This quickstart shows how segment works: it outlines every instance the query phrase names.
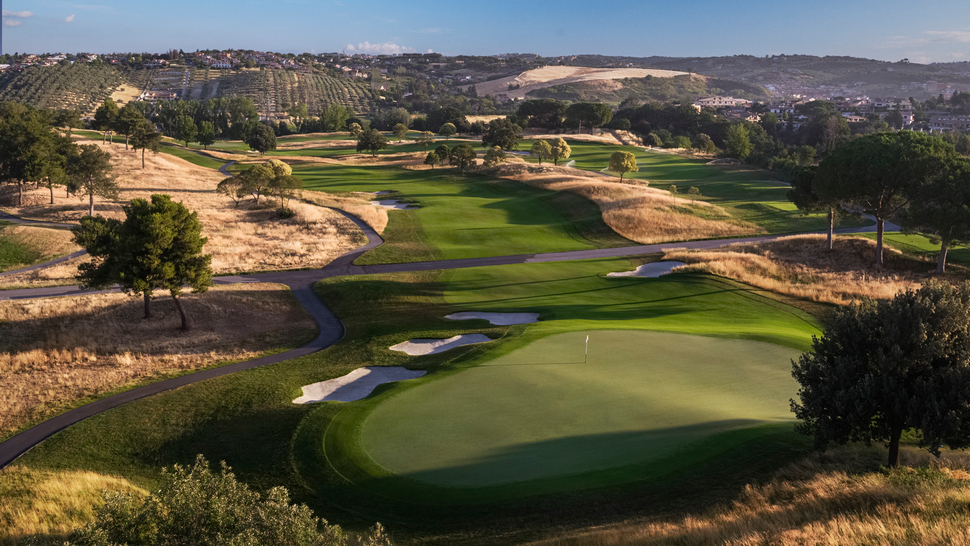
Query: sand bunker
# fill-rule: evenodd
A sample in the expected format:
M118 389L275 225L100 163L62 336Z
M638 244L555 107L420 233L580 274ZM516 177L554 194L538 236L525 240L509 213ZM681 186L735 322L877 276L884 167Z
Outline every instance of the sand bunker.
M370 204L376 206L387 209L394 210L409 210L419 208L410 204L402 203L397 200L376 200L374 201L370 201Z
M447 315L445 318L453 320L461 320L482 319L487 320L494 325L511 325L533 323L538 321L539 313L503 313L481 312L460 312Z
M677 261L663 261L645 264L640 266L635 271L617 272L608 273L607 277L638 277L655 278L670 273L675 268L686 265L685 263Z
M341 377L308 385L302 387L303 395L295 399L292 403L301 404L330 401L348 402L363 399L373 392L376 387L381 384L417 378L425 375L426 371L416 370L411 370L401 367L363 367Z
M492 339L482 334L465 334L446 339L416 339L394 345L390 347L391 350L403 352L411 356L417 356L441 353L442 352L465 345L488 342Z

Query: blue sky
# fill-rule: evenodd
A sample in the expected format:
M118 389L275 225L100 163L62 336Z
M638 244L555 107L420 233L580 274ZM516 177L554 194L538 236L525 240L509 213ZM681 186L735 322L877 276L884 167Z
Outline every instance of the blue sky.
M450 55L459 54L536 53L548 56L586 53L639 56L693 56L790 54L845 55L895 61L905 57L917 62L970 60L970 7L965 0L886 1L864 0L767 0L617 1L595 2L573 0L466 2L363 0L279 0L273 1L177 0L145 2L138 0L3 0L3 52L63 52L164 51L171 49L241 48L284 52L356 51L382 53L435 51Z

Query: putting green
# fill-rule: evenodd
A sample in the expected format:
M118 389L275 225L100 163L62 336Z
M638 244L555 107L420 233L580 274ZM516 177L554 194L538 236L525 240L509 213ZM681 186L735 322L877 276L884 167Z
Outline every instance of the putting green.
M589 333L589 362L583 362L585 331L551 335L481 365L400 391L376 405L359 426L359 444L376 465L395 475L436 487L481 488L541 480L557 482L553 489L594 486L640 479L643 468L690 451L693 459L702 451L712 455L730 446L738 431L769 423L790 426L789 400L796 392L789 361L801 354L796 350L762 342L643 331L595 330ZM621 472L605 472L617 468L632 468Z

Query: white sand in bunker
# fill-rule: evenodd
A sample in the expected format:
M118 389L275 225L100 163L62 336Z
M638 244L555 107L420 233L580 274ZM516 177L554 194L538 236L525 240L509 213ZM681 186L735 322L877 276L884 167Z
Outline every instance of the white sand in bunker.
M687 265L683 262L675 261L662 261L645 264L638 267L633 271L617 272L608 273L606 277L637 277L656 278L670 273L675 269Z
M404 352L411 356L420 356L440 353L455 348L465 345L483 343L491 341L491 338L482 334L465 334L446 339L415 339L405 342L400 343L390 347L390 350Z
M422 377L428 372L420 370L411 370L401 367L363 367L341 377L308 385L302 387L303 395L293 400L294 404L304 404L329 401L348 402L359 400L369 396L377 386L382 384Z
M370 204L376 206L386 209L393 210L409 210L415 209L419 208L410 204L404 203L397 200L375 200L370 202Z
M492 324L501 326L532 323L537 322L539 318L539 313L507 313L485 312L461 312L448 315L445 318L453 320L462 320L483 319L488 321Z

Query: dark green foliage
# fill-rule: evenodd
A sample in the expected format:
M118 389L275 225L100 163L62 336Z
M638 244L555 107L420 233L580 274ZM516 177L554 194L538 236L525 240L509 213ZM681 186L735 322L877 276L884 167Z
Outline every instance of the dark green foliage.
M954 244L970 240L970 160L963 158L953 158L947 161L942 172L935 176L922 188L912 201L902 219L904 227L929 235L941 242L941 250L938 257L937 272L942 274L945 270L948 249Z
M828 226L827 247L829 251L833 249L834 224L838 213L841 209L841 202L837 197L820 193L816 187L817 177L817 169L813 167L804 167L796 170L791 179L791 188L786 196L804 213L827 212L829 222Z
M177 140L182 141L186 147L192 142L196 141L198 136L198 128L192 117L186 114L182 114L176 119L175 124L173 137Z
M439 131L442 126L447 123L453 124L458 132L463 132L468 130L469 124L465 115L459 110L453 107L443 107L432 111L427 115L426 128L435 131Z
M553 99L538 99L526 101L519 105L517 112L518 117L526 119L530 127L540 127L550 129L555 129L561 127L566 111L567 106L565 102Z
M249 133L243 141L252 149L262 154L277 147L276 135L272 128L266 124L258 123Z
M716 147L710 136L704 133L699 133L694 139L692 143L693 148L705 153L713 153L716 151Z
M206 150L208 146L214 144L215 140L215 128L212 122L207 121L203 121L199 124L198 141Z
M162 141L162 134L156 130L154 125L142 117L132 130L131 139L131 145L134 150L142 149L142 167L145 168L144 155L146 150L150 150L154 153L158 153L160 145Z
M621 182L624 174L628 172L638 172L639 170L634 154L623 151L617 151L610 156L609 163L609 170L612 172L619 173Z
M136 107L134 103L130 103L121 109L116 120L115 129L118 133L125 135L126 139L126 149L128 148L129 140L136 127L143 121L147 121L142 112Z
M792 400L792 409L802 422L797 428L800 432L814 436L816 445L820 449L831 443L887 441L890 448L888 465L899 466L898 450L900 437L904 430L917 429L919 444L938 456L943 445L958 449L970 446L970 326L970 283L955 287L933 283L900 294L891 301L869 301L841 309L823 335L813 341L813 352L802 355L798 362L793 362L793 376L801 386L797 402Z
M115 102L107 97L102 104L95 111L92 127L97 130L106 132L113 131L117 123L120 110Z
M375 129L368 129L360 134L357 141L356 150L358 152L370 151L374 157L378 151L387 147L388 143L387 138L381 133Z
M463 175L465 168L475 165L476 153L473 147L470 144L464 143L458 145L450 151L449 160L450 164L459 168L459 173Z
M95 145L81 145L78 150L67 158L66 171L72 192L89 196L89 215L94 216L94 196L112 199L117 197L119 189L117 182L111 175L112 167L110 163L110 154L100 149Z
M748 129L743 124L737 124L731 126L727 133L725 140L725 152L729 157L733 157L743 161L751 154L752 146Z
M444 123L440 128L438 132L439 135L444 137L449 138L457 133L457 129L455 125L451 123Z
M504 150L514 150L522 137L522 129L517 125L504 118L499 118L490 122L486 131L482 138L483 146L497 146Z
M82 286L102 289L117 284L126 292L141 293L145 299L145 316L150 316L149 302L154 291L161 289L169 290L181 315L183 330L189 330L189 322L178 297L186 285L196 292L205 292L212 283L211 255L202 255L202 249L208 240L201 236L202 227L195 212L191 212L180 203L172 202L169 195L155 195L151 196L151 202L137 198L123 208L127 219L123 221L90 216L82 218L81 225L73 229L75 242L86 249L93 259L90 263L80 264L77 278Z
M218 473L212 471L207 462L200 454L191 468L176 465L163 471L161 486L146 499L140 499L123 492L103 492L105 505L97 511L96 520L78 529L70 536L68 544L79 546L209 544L293 545L334 546L347 544L347 537L340 527L315 517L307 506L291 504L288 491L283 487L274 487L263 496L241 483L224 463ZM389 544L379 524L375 529L369 543L375 546Z
M398 124L404 125L406 127L410 126L411 116L409 112L403 108L393 108L375 113L371 118L371 126L376 129L384 131L391 130Z
M590 129L602 126L609 123L613 117L613 113L609 105L603 104L584 102L577 102L568 106L565 112L565 121L567 125L579 127L578 128L581 133L584 126Z
M290 175L283 176L277 176L270 180L269 186L269 190L272 195L278 198L279 202L279 210L281 215L289 213L288 204L289 200L298 194L303 187L303 183L300 178Z

